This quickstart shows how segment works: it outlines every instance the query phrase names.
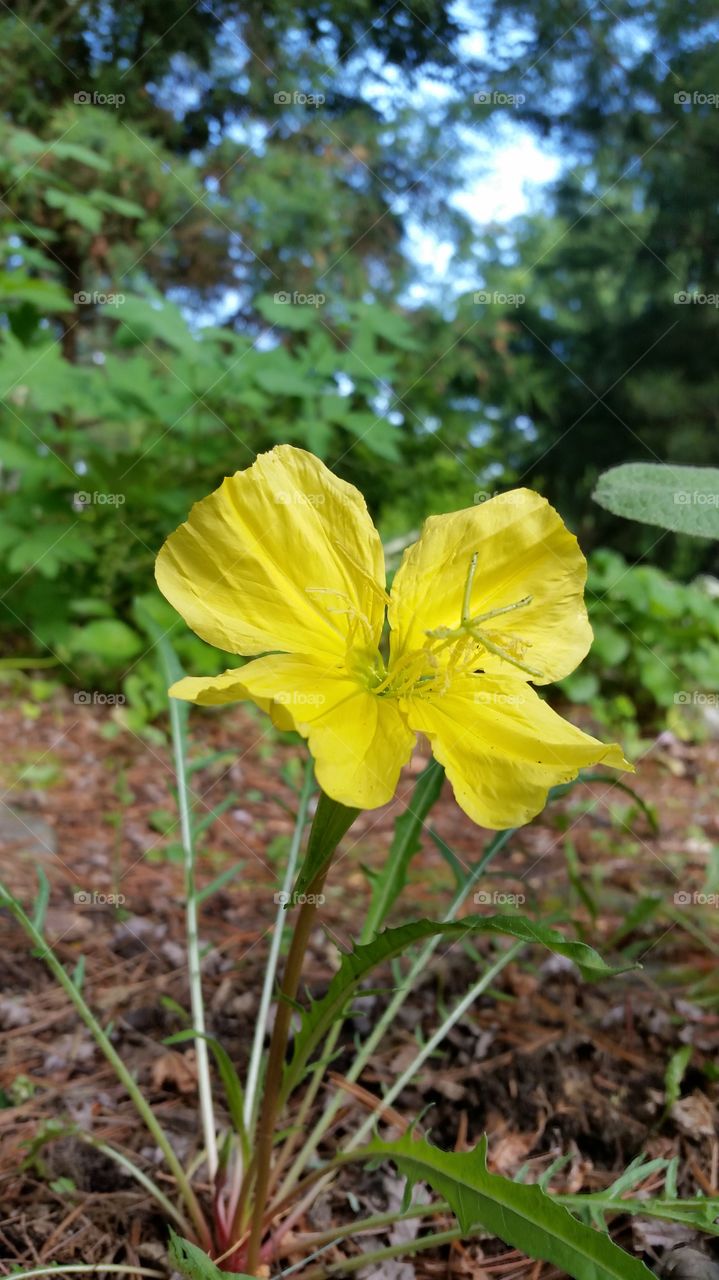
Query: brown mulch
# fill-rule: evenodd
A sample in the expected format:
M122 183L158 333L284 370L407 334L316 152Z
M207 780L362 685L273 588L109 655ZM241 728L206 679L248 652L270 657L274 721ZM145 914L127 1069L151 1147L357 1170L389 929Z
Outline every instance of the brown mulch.
M588 987L569 964L531 950L462 1020L395 1106L408 1121L420 1113L433 1142L444 1148L468 1149L487 1131L492 1169L512 1176L525 1165L534 1179L558 1156L570 1157L551 1185L573 1193L605 1188L637 1155L679 1157L679 1195L719 1195L716 1060L719 1038L716 912L708 905L675 903L674 895L702 892L716 860L718 743L688 746L666 736L649 745L632 785L657 814L658 832L631 799L608 781L582 784L511 839L482 886L527 897L526 909L546 919L562 917L605 955L643 965L609 982ZM17 697L0 701L0 868L3 881L28 905L35 896L39 866L51 884L46 934L68 971L84 963L84 991L185 1159L191 1161L199 1146L192 1050L162 1043L184 1024L177 1008L189 1004L183 964L182 882L169 746L116 728L110 707L74 704L66 693L56 693L35 718ZM172 1196L173 1186L111 1070L15 923L3 911L0 1010L0 1274L53 1262L132 1263L168 1272L165 1223L142 1191L112 1161L68 1132L75 1126L130 1152ZM247 1062L280 868L289 837L301 770L296 743L278 736L263 717L235 707L221 714L194 714L191 722L196 758L211 757L192 776L200 812L224 808L203 837L200 885L236 865L239 873L204 904L200 932L211 948L203 964L209 1023L242 1074ZM424 759L417 754L392 806L361 816L343 843L308 959L307 986L318 995L360 925L369 890L363 865L379 866ZM464 992L477 971L478 956L463 945L444 945L361 1081L374 1096L407 1065L419 1028L429 1035L438 1013ZM382 1270L387 1277L484 1276L546 1280L556 1273L489 1239L414 1258L408 1271ZM347 1169L328 1200L317 1202L303 1227L309 1231L392 1207L400 1194L395 1174ZM451 871L427 836L394 920L442 914L452 891ZM615 1238L653 1264L677 1241L698 1243L689 1229L629 1219L615 1223ZM475 862L488 838L458 811L447 785L430 824L464 862ZM666 1114L664 1079L670 1057L683 1043L694 1046L678 1103ZM385 997L378 991L366 997L347 1027L347 1042L367 1034ZM342 1120L348 1131L366 1114L367 1099L348 1096ZM630 919L642 899L658 898L656 912ZM338 1081L352 1058L345 1052L332 1065ZM661 1175L642 1188L658 1195Z

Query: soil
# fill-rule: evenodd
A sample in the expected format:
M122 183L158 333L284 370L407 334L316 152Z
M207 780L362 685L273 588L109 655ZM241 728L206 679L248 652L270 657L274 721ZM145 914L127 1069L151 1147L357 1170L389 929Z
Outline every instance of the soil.
M613 962L636 966L608 981L588 986L571 964L529 947L454 1027L441 1050L397 1101L390 1128L418 1117L437 1146L467 1150L488 1133L490 1169L534 1180L561 1156L551 1187L569 1193L602 1190L637 1156L677 1158L679 1196L719 1195L717 917L717 743L684 744L666 734L645 744L636 777L628 779L646 810L610 779L580 783L509 840L481 885L499 905L469 904L472 911L510 910L517 894L526 897L523 909L590 943ZM0 839L2 880L29 907L45 877L49 887L45 933L65 967L82 978L84 994L161 1119L183 1161L191 1163L199 1147L193 1048L163 1042L184 1026L188 995L184 966L183 881L169 744L135 735L108 705L77 704L58 690L37 711L16 698L0 703ZM53 1262L144 1265L167 1277L167 1224L140 1187L109 1157L75 1135L79 1130L129 1153L173 1197L173 1184L113 1072L21 930L3 911L0 991L0 1275ZM236 869L202 906L201 934L208 947L203 966L209 1025L242 1073L246 1067L279 881L303 767L299 746L242 707L219 714L192 714L193 788L207 820L198 872L201 887ZM361 816L343 842L308 956L306 986L319 996L360 926L370 887L363 867L381 867L394 825L426 760L420 745L391 806ZM430 1035L440 1010L466 991L491 943L444 943L360 1082L376 1098L406 1065L419 1033ZM546 1279L561 1274L487 1237L383 1266L381 1275L401 1280L464 1276ZM401 1183L393 1169L369 1171L347 1167L328 1199L320 1199L297 1229L300 1234L391 1208L401 1200ZM712 1241L685 1227L625 1216L612 1221L613 1237L657 1270L688 1248L712 1255ZM453 891L452 871L427 833L391 922L443 913ZM462 815L447 783L429 825L465 864L476 861L490 836ZM386 998L377 979L347 1027L347 1042L367 1034ZM347 1094L334 1142L366 1115L372 1098ZM686 1044L693 1050L673 1104L664 1080L672 1057ZM633 1194L661 1194L664 1173L650 1175ZM324 1255L328 1262L349 1257L358 1247L347 1242ZM351 1060L346 1052L333 1063L332 1090ZM370 1246L379 1249L389 1238L378 1232Z

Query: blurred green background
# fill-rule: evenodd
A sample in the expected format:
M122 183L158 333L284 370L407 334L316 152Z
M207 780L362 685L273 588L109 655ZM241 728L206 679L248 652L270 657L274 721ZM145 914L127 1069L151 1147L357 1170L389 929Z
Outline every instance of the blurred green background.
M717 570L716 547L614 518L590 501L597 474L621 461L717 462L719 22L713 3L659 0L652 3L494 0L484 6L327 1L310 4L61 3L52 3L4 4L0 12L0 244L0 623L6 667L49 654L71 686L124 690L128 722L142 729L162 707L165 694L135 607L139 597L171 631L184 664L204 671L228 664L187 634L153 591L152 567L158 547L197 499L279 440L306 446L363 490L386 541L402 539L429 513L463 507L519 483L537 488L557 505L591 557L589 604L597 636L595 651L563 691L610 723L670 724L678 688L719 688L719 612L705 584ZM552 174L517 199L524 178Z

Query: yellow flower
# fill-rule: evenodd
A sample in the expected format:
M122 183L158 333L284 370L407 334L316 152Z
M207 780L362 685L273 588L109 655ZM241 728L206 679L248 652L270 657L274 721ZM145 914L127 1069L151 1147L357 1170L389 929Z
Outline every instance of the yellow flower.
M390 801L419 732L426 734L461 806L475 822L494 829L524 823L542 809L549 787L573 779L580 768L599 763L630 769L617 745L603 745L557 715L528 683L543 685L568 675L587 653L593 638L582 597L587 565L575 539L546 500L525 488L498 496L477 507L427 519L419 540L407 550L387 597L382 546L361 494L306 451L282 444L223 482L219 489L193 507L188 520L167 539L156 561L158 586L194 632L213 645L236 655L265 655L216 677L184 678L171 687L171 695L208 706L249 698L308 739L320 785L330 797L349 807L373 808ZM390 627L387 658L381 645L386 612Z

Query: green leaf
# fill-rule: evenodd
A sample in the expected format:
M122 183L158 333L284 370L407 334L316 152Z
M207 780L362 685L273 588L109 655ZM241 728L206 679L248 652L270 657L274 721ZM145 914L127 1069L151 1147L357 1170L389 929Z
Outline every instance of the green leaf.
M296 331L301 331L313 328L317 321L317 307L309 303L295 302L291 294L282 292L279 296L262 295L255 301L255 305L260 314L272 325ZM306 295L317 297L322 295Z
M377 966L402 954L417 943L431 937L463 938L477 934L508 936L530 943L537 943L575 962L585 978L592 980L601 979L621 971L606 964L596 951L586 944L569 940L557 931L519 916L469 916L460 921L440 922L424 919L383 931L372 941L342 955L339 968L323 997L303 1011L302 1024L294 1040L292 1057L286 1068L281 1097L286 1098L299 1080L311 1055L327 1033L336 1019L340 1017L364 977Z
M564 678L560 683L561 690L573 703L586 704L598 695L600 688L599 680L594 672L580 670Z
M615 667L621 664L627 656L631 648L629 636L625 629L620 629L614 625L600 622L594 625L594 641L592 647L592 655L605 667Z
M54 188L50 188L45 191L44 197L48 205L61 210L69 221L76 222L92 233L98 232L102 225L102 213L89 200L82 196L72 195Z
M657 1198L617 1198L611 1190L583 1195L557 1195L556 1199L569 1208L590 1216L599 1222L606 1216L625 1214L653 1217L675 1223L680 1223L719 1237L719 1196L678 1199L672 1196Z
M608 470L600 478L593 496L599 504L614 514L669 530L705 538L719 539L719 468L640 463L630 463Z
M370 939L384 921L406 883L408 865L421 846L421 835L426 818L440 794L444 780L444 769L433 758L418 779L407 809L396 819L392 843L382 871L368 873L372 882L372 896L367 916L363 928L363 938Z
M187 357L198 358L201 345L193 335L179 308L166 299L154 298L148 299L133 295L125 295L122 304L117 310L117 317L121 322L120 330L135 342L147 342L158 339ZM188 371L184 366L181 375L182 380L187 383ZM162 389L162 394L167 395L166 384Z
M390 1158L413 1185L420 1180L426 1182L449 1203L463 1232L468 1235L478 1227L491 1231L501 1240L533 1258L547 1261L577 1280L651 1280L652 1273L638 1260L617 1247L606 1234L584 1225L538 1186L521 1184L488 1172L486 1165L486 1136L470 1153L445 1152L408 1133L395 1142L383 1142L377 1139L355 1154L363 1158Z
M307 849L294 886L294 896L304 894L312 882L331 859L339 842L351 825L359 811L355 809L348 808L329 798L325 793L321 792L311 828Z
M121 662L130 659L140 650L142 642L135 631L118 619L98 619L75 631L71 644L73 653L87 653L94 657L105 658L110 661Z
M79 144L62 141L58 141L50 145L50 152L58 158L74 160L98 171L106 172L112 169L109 161L95 151Z
M2 271L0 275L0 305L4 305L6 299L15 302L29 302L42 311L68 311L73 309L73 305L66 292L60 285L53 282L28 276L19 271Z
M665 1074L665 1095L667 1108L671 1107L680 1097L681 1084L693 1052L692 1044L684 1044L673 1053L668 1063Z
M98 207L116 213L121 216L136 219L145 218L145 211L142 206L133 201L102 191L95 191L92 197L93 203Z
M169 1260L187 1280L253 1280L244 1273L233 1272L229 1273L222 1270L212 1261L202 1249L178 1235L170 1227Z
M79 528L72 525L48 521L31 532L22 534L7 558L7 567L11 572L24 573L35 570L48 579L56 577L63 564L72 564L76 561L86 562L93 559L93 551L86 537Z
M206 1041L214 1057L224 1089L231 1118L236 1131L241 1137L245 1156L249 1158L249 1150L244 1120L244 1092L240 1078L225 1047L214 1037L191 1028L179 1032L166 1038L164 1042L169 1045L202 1039Z

